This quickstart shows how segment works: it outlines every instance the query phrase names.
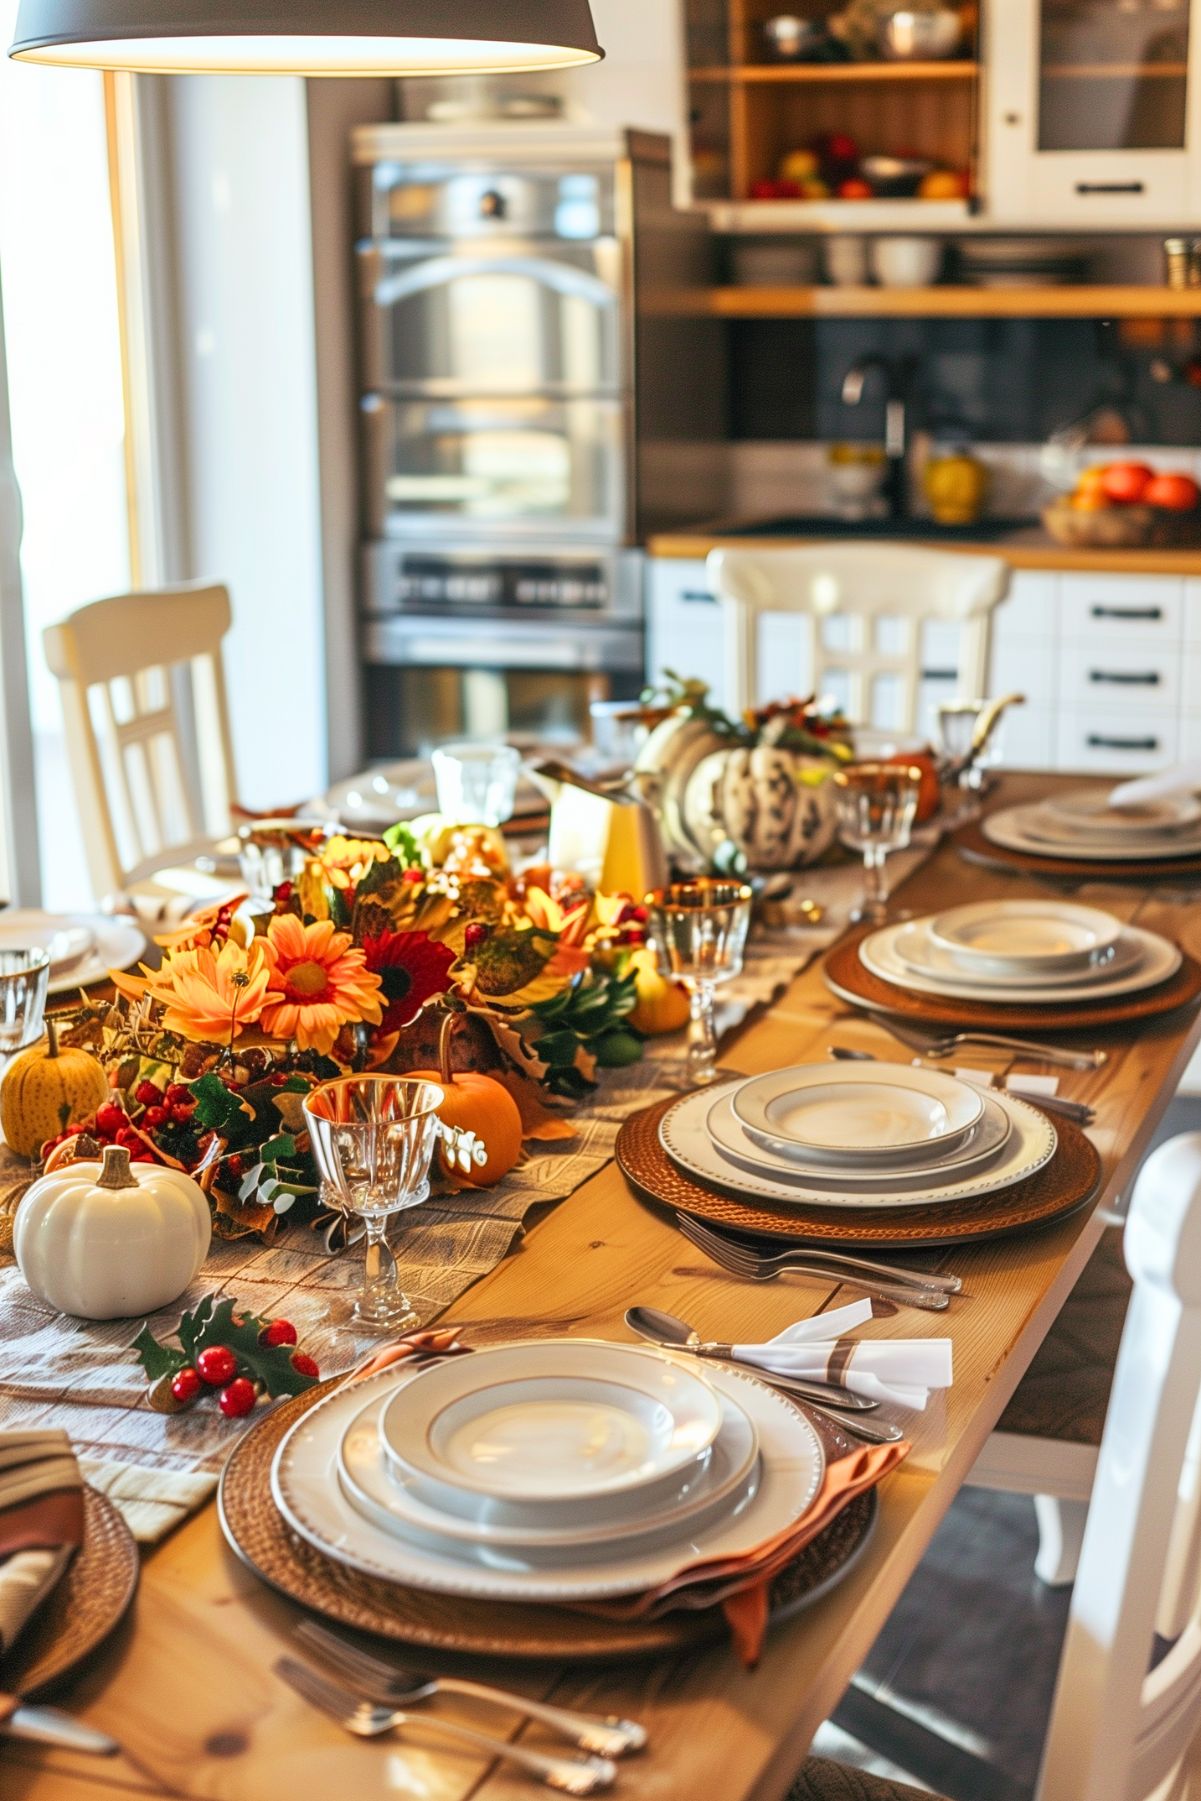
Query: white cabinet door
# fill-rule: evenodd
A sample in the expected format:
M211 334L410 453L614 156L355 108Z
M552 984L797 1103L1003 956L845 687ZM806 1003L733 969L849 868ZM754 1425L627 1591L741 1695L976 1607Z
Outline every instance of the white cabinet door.
M724 651L720 608L709 589L704 559L650 558L648 564L647 655L647 681L658 686L667 668L684 678L697 678L707 683L715 706L725 705Z

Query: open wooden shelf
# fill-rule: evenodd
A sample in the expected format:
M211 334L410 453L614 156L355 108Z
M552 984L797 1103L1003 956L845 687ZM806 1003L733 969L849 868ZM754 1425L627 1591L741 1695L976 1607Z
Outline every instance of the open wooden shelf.
M978 62L966 60L939 60L941 61L820 64L790 63L750 64L693 67L689 72L692 80L700 82L745 83L803 83L814 84L911 81L953 81L974 80L979 72Z
M727 286L663 296L662 311L733 319L894 317L1035 318L1138 318L1201 317L1201 290L1176 290L1138 286L1085 285L992 289L948 284L921 288L809 286L785 287Z
M1103 63L1048 65L1039 70L1042 79L1070 79L1091 80L1114 79L1186 79L1188 74L1188 65L1184 62L1141 64Z

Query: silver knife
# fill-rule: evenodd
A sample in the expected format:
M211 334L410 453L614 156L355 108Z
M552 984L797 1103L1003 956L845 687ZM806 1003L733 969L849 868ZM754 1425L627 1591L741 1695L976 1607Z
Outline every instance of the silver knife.
M79 1721L59 1709L19 1703L7 1718L0 1722L0 1730L16 1738L25 1739L79 1752L107 1756L118 1754L121 1748L113 1738Z

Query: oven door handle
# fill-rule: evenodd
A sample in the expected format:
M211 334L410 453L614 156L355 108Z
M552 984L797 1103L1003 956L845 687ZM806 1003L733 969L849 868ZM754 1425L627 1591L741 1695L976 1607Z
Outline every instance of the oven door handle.
M620 295L602 279L568 264L537 257L512 257L505 260L442 256L424 259L404 270L381 273L374 285L373 298L376 305L387 309L419 293L447 286L460 279L483 276L520 276L567 297L579 298L595 306L611 309L617 306Z
M486 621L463 622L463 631L441 628L434 622L394 619L372 621L367 628L365 649L370 662L400 667L549 671L581 674L642 669L642 637L638 629L553 627L514 624L509 630L498 631Z

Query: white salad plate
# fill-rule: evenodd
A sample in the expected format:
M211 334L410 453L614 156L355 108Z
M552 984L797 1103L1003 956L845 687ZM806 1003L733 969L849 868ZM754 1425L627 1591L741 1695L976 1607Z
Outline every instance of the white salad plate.
M393 1367L363 1381L336 1389L302 1415L281 1443L272 1464L272 1496L285 1521L304 1540L341 1565L415 1589L503 1601L571 1602L639 1593L667 1579L697 1559L745 1554L794 1523L814 1503L824 1475L824 1455L813 1426L791 1402L744 1371L713 1365L710 1379L721 1396L732 1398L746 1414L758 1437L762 1462L756 1491L728 1514L691 1531L686 1522L677 1538L645 1549L616 1546L604 1563L590 1557L546 1571L496 1566L495 1555L487 1545L464 1543L453 1550L413 1545L358 1513L338 1482L338 1454L343 1438L369 1401L386 1399L419 1376Z
M821 1182L735 1169L711 1137L708 1127L708 1113L724 1091L712 1089L683 1097L665 1112L659 1126L660 1141L674 1163L701 1183L738 1196L752 1195L781 1203L858 1210L886 1210L947 1202L995 1193L1038 1172L1053 1156L1057 1142L1056 1130L1045 1114L1002 1090L987 1097L1009 1116L1010 1132L1002 1150L987 1167L962 1175L950 1170L947 1180L935 1164L918 1181L897 1178L893 1187L864 1187L860 1182L840 1181L832 1176Z
M339 1479L350 1502L372 1523L417 1543L460 1554L464 1545L486 1547L503 1558L515 1558L532 1567L613 1554L606 1548L620 1541L623 1550L645 1547L686 1530L694 1532L710 1520L741 1505L757 1491L759 1476L758 1436L745 1411L730 1397L721 1397L722 1424L711 1451L668 1499L650 1504L641 1493L622 1497L628 1505L618 1511L607 1500L603 1519L593 1516L567 1527L549 1528L526 1519L516 1524L506 1521L522 1511L511 1503L481 1502L478 1517L468 1519L429 1505L420 1498L411 1482L399 1475L385 1453L379 1419L390 1400L385 1396L369 1402L346 1432L339 1449Z
M1178 947L1160 936L1132 926L1124 927L1113 964L1096 967L1077 979L1035 982L971 980L954 966L940 965L934 953L918 966L908 959L921 955L921 940L914 928L923 922L902 922L870 935L860 943L859 957L865 968L880 978L910 991L952 998L977 999L1006 1004L1103 1001L1148 988L1169 979L1179 968L1183 957Z
M723 1420L719 1397L703 1374L651 1348L563 1339L492 1347L430 1367L395 1396L383 1415L381 1430L388 1459L416 1480L421 1498L443 1508L464 1493L516 1502L549 1524L565 1524L603 1498L633 1489L657 1497L710 1450Z
M1115 837L1128 835L1133 838L1160 837L1201 824L1201 800L1194 794L1171 795L1130 807L1111 807L1108 803L1110 788L1081 789L1037 804L1039 815L1055 827L1085 836Z
M907 1065L865 1064L832 1069L828 1064L797 1066L751 1078L739 1087L730 1100L735 1115L759 1143L787 1156L789 1150L811 1162L816 1160L864 1165L912 1155L929 1147L956 1148L981 1118L983 1106L980 1090L945 1073Z
M1084 972L1111 958L1122 930L1122 922L1099 909L1057 900L1014 900L976 903L949 909L924 921L930 946L949 955L965 974L974 977L1035 977Z
M857 1163L854 1158L840 1166L806 1162L791 1148L775 1150L736 1117L737 1090L714 1101L706 1123L714 1143L728 1162L747 1173L822 1186L866 1192L928 1185L933 1175L941 1182L953 1171L962 1176L994 1159L1010 1136L1011 1122L1004 1110L983 1089L981 1118L957 1147L930 1155L925 1145L919 1154L900 1156L885 1167Z
M44 948L51 956L48 994L70 993L79 988L106 979L111 969L124 969L136 962L146 949L146 939L136 923L125 917L85 914L54 914L35 909L8 909L0 917L0 949Z
M1045 836L1046 826L1040 831L1036 809L1030 806L1018 806L989 814L982 823L983 836L1000 847L1041 856L1052 854L1068 859L1115 861L1169 861L1201 854L1201 828L1193 826L1174 834L1150 840L1131 841L1129 835L1085 840L1065 834L1062 838Z
M927 919L903 922L909 929L898 932L892 946L896 956L916 975L966 985L973 993L1003 1001L1009 999L1011 990L1026 991L1037 989L1041 995L1066 986L1092 986L1100 977L1110 980L1133 971L1143 962L1143 948L1123 929L1110 954L1103 960L1068 970L1030 973L1005 973L971 972L949 952L933 944Z

